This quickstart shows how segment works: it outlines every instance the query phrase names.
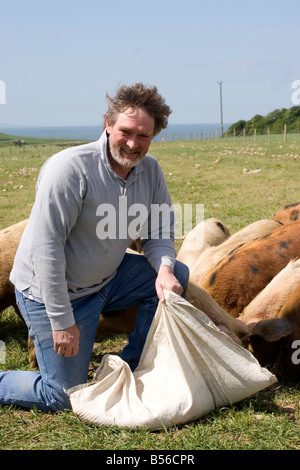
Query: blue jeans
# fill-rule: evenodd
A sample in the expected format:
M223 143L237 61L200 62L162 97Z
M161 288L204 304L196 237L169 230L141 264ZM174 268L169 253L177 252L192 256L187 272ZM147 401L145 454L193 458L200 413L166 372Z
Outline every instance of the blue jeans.
M121 357L130 364L132 371L137 366L158 302L155 287L155 282L157 275L143 255L126 254L114 278L100 291L72 301L72 305L76 324L80 331L79 353L75 356L66 358L54 351L51 326L44 305L28 299L16 290L17 303L29 330L29 334L34 340L36 355L39 366L39 371L0 371L0 404L13 404L26 408L36 408L43 411L58 411L70 407L69 397L65 394L65 390L79 384L86 383L88 376L88 371L98 324L101 312L123 310L139 303L136 326L134 332L129 336L128 344L121 353ZM188 268L180 262L175 263L174 274L184 289L183 297L185 295L189 276Z

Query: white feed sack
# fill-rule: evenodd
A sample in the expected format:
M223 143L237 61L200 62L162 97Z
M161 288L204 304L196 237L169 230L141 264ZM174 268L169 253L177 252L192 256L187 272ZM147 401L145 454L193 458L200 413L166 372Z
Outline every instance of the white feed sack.
M158 305L157 311L148 334L145 346L138 366L133 373L122 359L114 355L105 355L97 370L92 382L74 387L68 391L74 413L84 421L97 425L113 425L133 429L144 427L155 429L185 423L203 416L218 407L229 405L248 397L276 382L276 378L266 369L262 368L250 352L233 342L228 336L221 332L208 317L181 297L166 290L166 301Z

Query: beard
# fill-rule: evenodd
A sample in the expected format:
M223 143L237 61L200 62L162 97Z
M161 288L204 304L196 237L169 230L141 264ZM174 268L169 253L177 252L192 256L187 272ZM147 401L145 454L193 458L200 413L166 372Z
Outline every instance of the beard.
M142 152L138 149L131 150L125 145L120 145L122 146L114 145L110 141L109 146L111 157L121 166L127 168L132 168L142 161L146 154Z

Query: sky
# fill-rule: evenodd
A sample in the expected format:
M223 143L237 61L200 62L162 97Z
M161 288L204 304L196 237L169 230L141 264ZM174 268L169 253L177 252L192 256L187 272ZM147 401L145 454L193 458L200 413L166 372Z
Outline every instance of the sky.
M173 0L153 0L149 2L138 0L79 0L0 0L0 126L68 126L101 125L106 108L105 94L114 95L119 85L140 82L156 86L173 111L169 119L169 124L215 123L220 121L220 81L222 87L223 123L232 123L242 119L248 120L256 114L265 115L276 109L293 107L293 82L300 79L300 0L253 0L249 2L228 0L187 0L180 2Z

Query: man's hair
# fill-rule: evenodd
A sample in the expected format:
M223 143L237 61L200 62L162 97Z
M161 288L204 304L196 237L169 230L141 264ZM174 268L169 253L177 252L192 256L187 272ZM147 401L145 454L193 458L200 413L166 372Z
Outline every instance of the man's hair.
M117 119L119 113L125 112L129 108L141 108L155 119L154 131L154 135L156 135L163 129L167 127L168 121L168 117L172 112L169 106L165 102L164 98L159 94L156 86L148 87L141 83L136 83L130 86L122 85L118 90L116 96L112 99L107 93L106 97L108 104L108 109L105 115L104 114L105 121L108 121L110 125L114 125Z

